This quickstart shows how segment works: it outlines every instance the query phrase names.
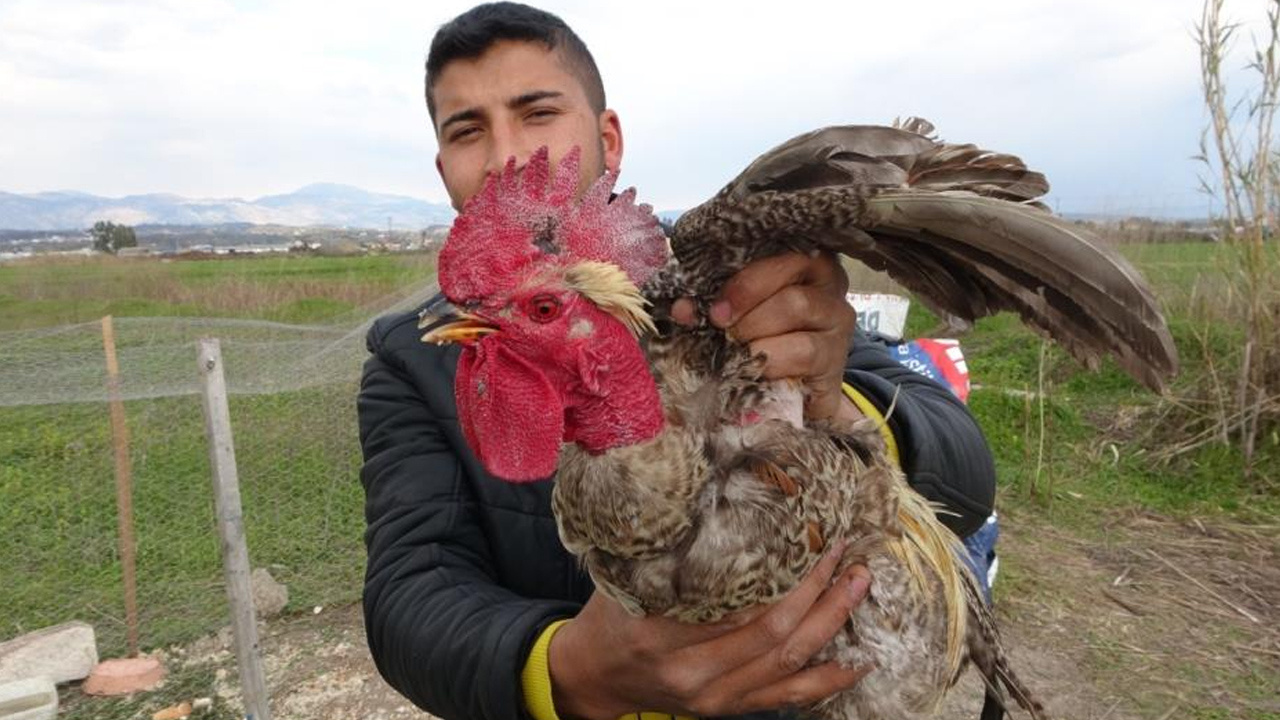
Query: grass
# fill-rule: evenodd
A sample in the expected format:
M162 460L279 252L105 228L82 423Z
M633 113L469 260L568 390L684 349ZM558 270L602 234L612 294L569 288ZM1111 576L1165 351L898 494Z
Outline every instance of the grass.
M997 461L1003 503L1024 503L1032 510L1053 510L1055 521L1097 519L1099 510L1139 507L1182 516L1232 514L1255 520L1280 517L1280 464L1280 431L1269 432L1259 446L1254 481L1244 480L1245 459L1236 446L1209 445L1172 461L1155 463L1151 454L1174 430L1147 425L1159 401L1107 359L1098 372L1088 372L1054 345L1046 347L1046 458L1040 481L1053 491L1030 497L1039 448L1038 371L1043 340L1010 312L981 320L961 339L975 387L969 404L987 435ZM1232 248L1213 243L1123 244L1120 249L1148 280L1165 311L1183 367L1170 390L1172 396L1188 395L1206 376L1205 343L1216 357L1223 357L1243 337L1236 318L1223 318L1221 289ZM913 304L904 335L913 338L936 330L941 322L918 302ZM868 276L866 269L851 270L851 285L892 292L896 289L879 275ZM1280 269L1280 249L1272 247L1274 265Z
M1244 480L1244 457L1235 446L1208 445L1173 461L1157 463L1150 459L1152 444L1162 440L1161 428L1144 426L1158 400L1108 362L1098 373L1085 372L1066 354L1050 346L1046 361L1045 459L1041 474L1041 502L1047 507L1066 495L1082 520L1108 508L1135 506L1177 515L1239 514L1255 519L1280 517L1280 496L1263 490L1280 479L1280 445L1272 433L1259 449L1259 479ZM971 396L970 407L984 429L995 454L1006 500L1030 497L1038 458L1040 437L1037 374L1042 340L1007 315L985 321L963 341L971 372L981 385ZM1190 377L1199 373L1194 358L1186 358L1184 372ZM1188 347L1192 341L1178 337L1180 347Z

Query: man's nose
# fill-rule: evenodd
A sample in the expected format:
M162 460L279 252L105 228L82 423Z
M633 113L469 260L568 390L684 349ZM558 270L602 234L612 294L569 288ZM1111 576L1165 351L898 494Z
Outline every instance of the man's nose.
M502 172L510 158L515 157L516 167L522 167L528 159L529 154L515 134L508 132L494 131L492 135L485 170L486 174Z

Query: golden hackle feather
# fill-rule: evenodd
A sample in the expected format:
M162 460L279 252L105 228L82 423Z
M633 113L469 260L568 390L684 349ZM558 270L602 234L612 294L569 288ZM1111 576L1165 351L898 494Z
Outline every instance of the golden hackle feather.
M626 326L636 338L656 331L653 320L645 308L649 303L622 269L611 263L592 261L581 261L569 267L564 274L568 285L599 307L612 315Z
M927 596L932 593L933 585L925 580L931 575L938 580L947 614L946 663L948 677L954 677L959 670L963 661L967 631L968 605L961 575L970 573L968 566L958 559L967 551L958 538L937 519L937 508L903 482L899 484L898 516L903 532L901 538L891 538L886 541L886 548L909 569L911 577L921 595Z

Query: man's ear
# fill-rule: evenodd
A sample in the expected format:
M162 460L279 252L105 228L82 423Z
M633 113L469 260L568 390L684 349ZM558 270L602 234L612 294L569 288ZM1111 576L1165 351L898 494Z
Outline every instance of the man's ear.
M606 109L599 115L599 123L603 152L603 159L606 169L616 172L619 170L623 156L624 142L618 114L610 109Z

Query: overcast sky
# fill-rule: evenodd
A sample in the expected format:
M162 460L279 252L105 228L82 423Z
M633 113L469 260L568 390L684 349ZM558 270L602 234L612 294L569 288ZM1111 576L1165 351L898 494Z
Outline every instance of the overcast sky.
M1192 161L1205 115L1200 105L1196 48L1191 37L1201 0L914 0L910 2L696 2L546 2L585 38L602 70L611 106L620 112L626 140L623 181L660 209L689 207L708 196L760 152L799 132L835 123L885 123L902 114L933 120L943 137L1018 154L1050 178L1050 202L1063 212L1186 214L1209 206L1196 187L1200 168ZM422 99L422 63L433 30L473 3L432 0L367 0L340 4L286 0L0 0L0 190L25 193L68 188L109 196L165 191L193 197L258 197L316 182L339 182L441 202L448 201L433 165L435 141ZM1263 10L1263 0L1227 0L1230 16L1248 22L1241 51Z

